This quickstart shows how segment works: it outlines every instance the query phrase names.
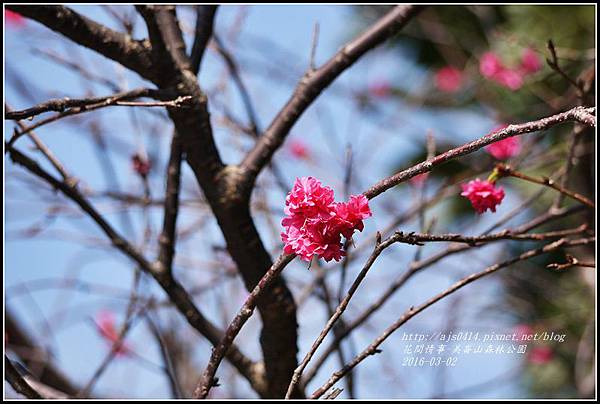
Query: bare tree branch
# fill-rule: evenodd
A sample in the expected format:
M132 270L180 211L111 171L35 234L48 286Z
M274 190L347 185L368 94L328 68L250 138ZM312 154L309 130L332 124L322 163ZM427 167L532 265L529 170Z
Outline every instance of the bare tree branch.
M239 169L234 166L224 166L214 142L206 97L199 88L196 76L180 54L167 54L171 52L181 53L175 12L159 6L139 8L147 23L155 57L161 60L171 60L176 62L156 65L162 78L157 84L162 88L176 88L183 94L190 94L194 96L195 103L185 111L169 108L169 114L181 139L182 150L217 219L226 241L228 249L242 276L247 289L252 290L273 263L262 242L250 214L248 196L238 190ZM297 363L297 325L295 304L283 278L277 278L258 301L258 306L263 322L260 341L263 353L268 391L258 394L279 397L283 395L290 376Z
M423 245L424 242L452 242L465 243L472 246L487 242L500 240L527 241L535 240L537 241L566 236L580 233L584 231L588 228L587 224L583 224L576 228L542 233L524 234L513 234L511 230L507 229L498 233L479 236L464 236L460 234L423 234L412 232L406 234L402 232L397 232L389 239L398 242L416 245Z
M144 304L142 311L175 306L189 324L215 346L200 380L188 360L177 360L187 368L176 373L170 360L174 353L189 357L189 348L178 348L185 341L174 337L169 354L158 326L149 315L150 328L161 348L165 372L174 397L183 397L181 380L188 390L190 380L195 383L194 398L206 398L219 379L216 374L224 357L230 362L261 398L305 398L304 390L331 352L339 349L341 368L310 398L336 399L342 389L329 389L369 356L379 352L379 345L409 319L469 283L507 266L553 251L594 243L593 233L587 226L527 233L537 226L580 212L590 213L595 202L565 188L572 158L578 155L575 138L569 150L569 161L548 180L530 177L500 165L495 174L509 175L542 185L558 190L560 195L545 213L521 225L503 230L501 226L516 215L509 216L479 235L434 234L426 220L427 209L458 190L452 179L446 180L430 200L421 188L416 205L400 216L396 207L384 207L397 219L386 230L389 236L384 242L377 231L375 248L343 299L345 272L358 256L359 247L335 268L342 273L337 301L332 306L325 273L317 275L309 285L307 296L313 294L326 303L329 318L301 363L297 363L298 343L297 306L281 272L296 256L282 253L274 262L260 237L252 212L264 212L274 240L279 240L278 229L273 217L280 209L271 207L261 184L258 188L258 202L250 204L259 175L265 167L270 167L280 188L288 190L272 158L303 114L339 76L369 51L393 36L423 10L422 6L403 5L395 7L357 37L346 44L321 67L314 66L319 26L314 31L309 66L289 99L263 133L255 106L243 81L237 58L213 32L217 5L195 6L196 22L191 49L187 54L185 37L174 5L139 5L135 7L146 23L149 39L133 40L135 13L107 10L127 34L114 31L66 7L13 5L9 8L120 64L154 84L158 89L141 89L124 92L110 80L91 74L76 63L65 63L81 77L117 89L112 96L75 99L53 99L21 111L12 111L5 105L8 119L15 120L18 127L5 145L7 156L60 194L44 219L17 234L24 238L34 227L45 230L55 217L78 215L80 209L99 227L111 245L137 264L136 275L149 274L167 294L166 300L155 302L153 296L140 295L136 276L130 292L127 319L114 349L121 343L130 325L134 306ZM32 131L66 117L113 105L164 107L174 126L166 174L164 198L156 198L146 175L140 173L144 195L83 191L69 172ZM415 274L449 256L502 240L542 241L561 239L466 277L415 308L411 307L369 346L347 364L341 342L362 324ZM592 94L593 77L587 81L572 81L560 67L552 44L550 66L579 89L579 107L534 121L512 125L437 155L431 137L425 160L376 183L363 193L369 200L411 178L430 171L451 160L476 152L485 146L511 137L548 129L563 122L574 121L575 129L596 128L595 106L584 96ZM255 144L238 165L225 163L214 138L207 96L199 83L199 70L209 41L221 56L239 93L250 127L229 118L229 127L253 136ZM398 242L421 246L428 242L453 243L445 249L422 260L420 247L405 272L386 286L381 297L365 309L354 321L348 324L341 318L373 264L386 247ZM177 261L183 268L203 269L211 279L188 291L173 275L174 258L180 244L208 220L216 221L234 264L223 264L220 259L226 248L214 244L215 262L201 262L182 254ZM236 268L250 294L225 331L220 330L202 315L192 297L236 275ZM145 224L143 245L138 246L121 234L90 201L104 197L120 211L140 203ZM263 362L252 362L233 342L257 308L263 323L259 338ZM191 203L180 200L183 160L188 163L203 194ZM14 141L26 134L59 174L53 173L14 147ZM555 152L539 154L532 141L515 166L531 151L535 151L528 169L547 168L564 157ZM180 206L202 206L202 217L183 229L176 229ZM156 245L150 243L153 232L150 208L160 204L164 208L162 226ZM14 379L16 384L45 397L42 374L35 374L42 381L35 385L25 377ZM591 267L596 264L567 255L566 262L548 266L559 270L579 266ZM419 233L395 231L401 222L418 215ZM110 362L113 350L83 390L85 396ZM320 358L313 357L333 329L333 341ZM353 159L347 159L344 195L348 196ZM24 120L51 111L59 112L26 127ZM569 196L584 204L560 209L562 196ZM17 172L26 184L39 187L39 181ZM111 247L104 239L93 236L85 241ZM146 259L145 248L155 248L156 261ZM363 106L363 94L345 92ZM557 104L571 106L572 93ZM353 381L348 377L347 395L353 396ZM230 108L216 104L228 120ZM244 12L242 8L233 29L240 27ZM86 282L75 282L71 287L80 291ZM157 102L134 101L141 97L156 98ZM61 202L62 196L76 204L75 208ZM551 99L549 95L541 101L557 106ZM588 238L566 239L583 233ZM47 383L53 389L62 381ZM565 174L560 186L553 183ZM163 128L152 122L154 132ZM304 372L312 360L312 372ZM223 316L228 317L226 306L222 306ZM520 209L535 200L532 196ZM39 101L30 96L30 105ZM372 238L364 246L372 246Z
M177 372L173 365L168 345L159 326L153 318L152 318L150 313L146 312L145 316L150 329L156 340L159 346L164 365L165 370L169 383L173 397L179 399L184 398L183 391L177 376Z
M101 97L92 97L80 99L63 98L50 100L24 110L6 112L5 119L16 120L27 119L43 113L52 111L61 112L65 112L70 109L90 106L95 104L108 103L108 105L133 106L171 106L176 107L185 100L175 100L175 96L173 91L164 91L152 89L142 88ZM141 103L135 104L124 102L136 98L142 98L148 97L157 99L163 101L160 103Z
M396 7L359 36L347 44L323 66L315 70L309 70L299 83L290 99L277 115L260 139L240 164L245 174L239 179L244 183L242 187L247 193L251 190L253 184L261 170L268 164L276 150L280 147L290 130L303 113L325 89L341 74L367 52L380 44L396 33L402 28L416 15L422 10L422 6L405 5Z
M378 233L375 247L373 252L367 260L363 268L356 278L343 300L342 300L313 344L311 348L295 371L288 388L286 399L289 399L295 387L300 381L302 373L329 332L343 313L347 307L354 294L372 266L383 250L391 245L395 242L392 237L382 242L380 234Z
M195 35L190 57L191 61L191 67L192 71L198 74L204 54L210 39L213 34L213 27L215 16L219 5L200 5L195 7L197 16L196 18Z
M37 21L52 30L60 33L76 43L91 49L113 60L134 71L152 82L156 77L156 72L153 68L150 52L150 47L148 41L137 41L129 36L110 29L81 15L69 8L62 6L18 5L7 5L7 9Z
M213 37L217 52L222 56L227 66L229 72L235 84L238 88L250 126L250 131L254 133L257 137L259 136L260 126L258 122L258 117L254 108L254 106L247 88L242 80L238 65L229 51L225 47L219 36L215 35Z
M194 398L206 398L212 387L216 384L215 375L220 363L236 337L243 326L251 316L258 303L258 300L262 292L271 285L281 272L295 257L293 254L287 255L282 254L273 265L257 285L248 297L240 310L228 327L222 340L213 351L208 364L194 392Z
M577 121L583 123L594 123L590 126L595 126L595 117L591 114L595 113L595 107L576 107L567 111L534 121L521 124L514 124L453 149L452 149L382 180L367 190L364 194L367 198L371 199L391 188L417 175L430 171L435 167L455 158L474 152L492 143L514 136L539 131L546 130L558 124L570 121ZM587 116L593 117L593 122L588 122Z
M163 229L159 239L159 246L160 250L159 254L158 261L164 271L171 272L176 240L176 223L179 207L179 197L181 170L181 163L182 153L180 139L176 131L173 133L171 144L171 148L167 171L166 191L164 207Z
M595 262L586 262L578 260L577 258L569 254L566 254L566 263L562 264L554 263L548 264L546 267L554 270L561 271L574 267L580 267L595 268L596 266Z
M185 45L176 14L175 6L168 6L138 5L136 7L146 22L148 29L152 46L153 67L163 73L168 71L179 74L183 71L191 70L191 63L189 58L186 53ZM161 74L156 78L155 83L162 83L173 79L169 77L166 77Z
M382 295L364 310L342 330L328 346L320 357L314 362L313 366L305 376L303 381L306 385L314 378L326 360L335 350L338 345L356 329L366 322L369 318L387 302L390 297L394 294L410 279L416 274L421 271L449 256L464 252L474 247L479 247L486 244L478 244L472 245L467 244L463 245L453 245L442 251L434 254L426 258L413 261L406 272L402 273L398 278L391 282ZM586 229L583 226L573 229L528 235L522 234L528 231L551 221L556 220L581 211L581 205L574 208L561 210L543 214L526 224L513 229L509 234L518 235L523 235L525 240L528 238L541 240L581 233ZM497 241L502 240L501 236L494 236L487 242ZM502 236L503 232L497 234Z
M36 147L47 159L55 168L60 174L67 183L71 185L76 185L79 181L69 173L64 166L53 153L42 141L33 131L29 131L28 136L34 143ZM21 122L17 122L17 126L18 126L20 130L25 130L25 125ZM11 112L11 108L5 103L5 109L6 113Z
M517 262L524 261L540 255L555 251L560 248L574 247L584 245L588 245L595 242L595 237L573 240L561 239L537 249L527 251L516 257L488 267L482 271L468 276L460 280L447 289L417 307L411 307L367 347L343 368L336 372L328 379L326 383L313 392L311 399L317 399L321 396L340 379L365 359L374 354L380 353L379 347L388 337L409 320L435 303L476 280L493 273L503 268L509 267Z
M595 205L593 201L573 191L569 190L558 184L550 178L545 178L541 179L530 176L515 170L511 167L505 164L499 164L495 166L498 171L500 176L509 176L521 179L533 183L550 187L558 192L575 200L585 205L590 208L595 209Z
M62 372L55 367L48 356L38 344L22 327L7 308L5 311L5 331L9 338L9 342L8 347L15 347L19 351L24 348L34 354L22 358L23 364L28 367L32 367L41 368L40 374L35 373L39 381L57 390L64 392L69 395L75 395L78 389Z
M18 111L14 113L8 113L9 119L23 119L23 117L30 117L51 110L55 108L62 111L52 116L39 121L15 133L9 140L8 145L11 146L22 136L40 127L67 117L96 110L102 108L113 106L146 107L164 107L179 108L186 105L192 101L192 96L188 95L181 95L167 101L151 102L129 102L125 100L142 97L162 97L165 92L151 89L138 89L108 96L84 99L75 99L51 100L47 102L23 111Z
M33 399L39 399L43 398L40 394L31 387L21 376L17 370L5 354L5 378L13 388L17 392L23 395L28 398Z
M64 182L58 180L48 173L34 161L11 146L6 148L13 161L47 182L54 188L60 191L67 197L74 201L98 225L111 241L114 246L137 263L141 269L149 273L161 286L178 309L185 317L189 324L202 334L215 346L222 338L222 332L206 319L193 302L191 297L179 283L173 278L172 274L163 271L161 267L152 264L126 240L114 230L110 224L95 209L76 188L68 185ZM243 355L238 348L232 346L227 353L227 358L253 386L260 385L257 380L253 362Z

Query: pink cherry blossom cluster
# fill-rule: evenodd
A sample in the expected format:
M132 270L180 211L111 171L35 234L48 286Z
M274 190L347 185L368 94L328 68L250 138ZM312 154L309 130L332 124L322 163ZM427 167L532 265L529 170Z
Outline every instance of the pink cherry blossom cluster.
M515 156L520 152L521 148L521 142L519 137L513 136L491 144L486 147L486 151L498 160L506 160ZM508 126L509 125L504 124L497 127L491 132L494 133Z
M514 91L522 87L524 79L527 75L535 73L542 68L542 63L538 55L530 47L523 50L519 66L511 68L507 67L496 53L492 52L487 52L482 55L479 66L480 72L485 78L492 80L501 85Z
M363 195L352 195L348 202L335 202L333 189L323 186L319 180L309 176L297 178L292 189L288 194L286 200L285 212L286 216L282 221L285 230L281 235L284 245L284 252L288 254L294 253L306 261L310 261L315 255L328 261L334 260L338 261L346 254L343 250L342 238L351 239L355 230L362 231L364 227L363 220L371 216L367 198Z
M478 178L477 179L470 181L466 184L461 185L463 191L460 195L469 199L473 207L477 213L482 214L488 209L495 213L496 210L496 206L500 204L505 195L504 189L500 187L496 187L495 183L488 180L482 181Z
M495 213L496 206L501 203L505 195L504 188L495 185L497 176L492 174L488 180L482 181L478 178L465 184L461 185L463 191L460 195L469 199L475 210L480 214L484 213L488 209ZM491 144L485 148L488 153L498 160L505 160L515 156L521 151L521 142L519 137L513 136ZM509 125L500 125L491 132L494 133L504 128Z

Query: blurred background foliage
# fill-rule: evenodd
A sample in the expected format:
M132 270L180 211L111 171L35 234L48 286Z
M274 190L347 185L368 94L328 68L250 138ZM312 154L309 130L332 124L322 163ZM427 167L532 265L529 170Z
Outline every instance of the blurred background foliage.
M523 6L473 6L427 7L415 22L404 29L389 46L398 49L398 57L404 57L408 48L422 68L431 70L431 82L436 81L435 72L449 66L460 72L460 84L455 91L442 91L434 85L428 86L426 91L407 91L401 83L390 82L389 94L402 102L442 111L475 109L494 118L499 124L518 123L554 114L578 105L595 106L595 6ZM557 330L566 334L565 343L537 342L529 346L520 379L533 398L576 397L587 398L594 397L595 271L556 271L545 268L549 263L565 263L565 253L561 251L503 273L504 299L498 306L490 309L514 314L515 326L525 327L534 332ZM531 175L542 178L556 174L564 164L570 149L574 148L575 164L567 187L592 198L595 190L595 138L593 129L583 129L576 135L572 124L551 128L545 136L525 138L521 154L508 162ZM516 90L485 78L480 71L481 56L490 52L498 56L507 67L517 66L526 49L532 49L540 63L539 71L523 76L523 84ZM430 173L430 185L447 181L458 183L476 176L486 178L496 161L486 153L476 153L448 163ZM445 211L436 215L447 222L436 225L456 229L460 222L472 219L472 206L463 198L456 197L443 204ZM353 8L359 21L356 30L374 21L389 10L390 6L357 6ZM539 232L572 227L583 215L590 228L594 227L594 213L589 211L548 224L535 230ZM530 203L526 209L530 218L546 212L556 199L556 192L546 191ZM500 184L525 199L541 189L538 185L505 178ZM580 89L551 67L547 61L553 58L547 44L550 39L554 44L560 68ZM410 162L399 161L394 172L426 159L427 153L424 146L422 151L414 154ZM533 247L523 243L511 243L505 253L508 258ZM445 138L435 146L438 153L462 144L461 139L454 143ZM594 248L576 250L579 259L594 260ZM561 206L573 206L571 201L563 200Z

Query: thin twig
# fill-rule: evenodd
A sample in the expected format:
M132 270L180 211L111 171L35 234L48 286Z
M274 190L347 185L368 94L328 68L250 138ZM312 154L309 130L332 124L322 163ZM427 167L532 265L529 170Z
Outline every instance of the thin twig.
M124 324L121 328L117 337L111 344L111 348L86 384L77 395L79 398L88 396L97 382L113 360L124 347L124 340L138 315L129 315ZM130 302L130 308L134 301L133 298Z
M168 346L164 338L161 330L159 326L152 317L151 313L145 312L145 317L149 325L150 331L154 336L159 346L162 358L163 358L165 373L169 381L173 397L179 399L184 397L177 375L176 369L174 368Z
M179 198L181 175L182 152L179 135L174 131L171 143L171 148L169 160L167 167L167 175L166 188L164 204L163 230L159 238L159 246L160 250L159 254L158 261L164 271L171 272L172 268L173 259L175 252L176 234L176 224L179 208Z
M298 84L294 93L269 126L262 137L244 159L240 165L244 168L245 174L240 180L244 185L242 189L252 190L251 184L253 184L261 170L271 161L273 155L283 142L292 127L304 112L322 92L328 86L343 72L369 51L382 43L402 28L423 9L423 6L402 5L394 8L363 33L347 44L327 62L321 67L313 71L308 71Z
M27 357L20 355L23 364L30 369L37 368L43 369L44 371L36 375L41 383L67 395L74 395L80 389L72 383L55 365L50 356L43 347L36 342L31 336L17 321L8 306L6 306L4 319L5 323L5 333L11 336L6 346L12 350L17 351L22 348L33 355Z
M318 260L317 260L311 264L315 266L316 271L320 272L317 276L319 280L319 285L323 295L319 294L318 296L323 302L326 307L328 318L335 314L335 307L332 306L332 297L326 282L322 275L325 269L320 266ZM348 394L350 398L354 398L354 374L349 374L346 380ZM342 367L346 362L345 354L342 345L338 345L336 349L338 354L338 358ZM345 326L343 319L340 319L338 323L333 328L333 333L336 338ZM338 303L339 304L344 296L339 296Z
M567 111L534 121L521 124L514 124L492 133L458 147L454 148L393 175L380 181L367 190L364 194L367 198L371 199L391 188L420 174L431 171L435 167L453 159L459 157L472 153L488 145L513 136L525 134L548 129L558 124L569 121L576 121L588 124L595 127L595 116L591 115L595 112L595 107L576 107ZM591 116L594 119L590 122L587 116Z
M143 88L131 91L114 94L109 96L84 98L78 99L72 99L67 97L59 99L52 99L26 109L17 111L7 111L5 115L6 119L13 120L30 119L38 115L48 112L65 112L72 108L83 107L104 102L110 100L114 102L118 102L133 98L156 96L160 93L156 90L148 89Z
M193 394L193 398L206 398L212 387L216 384L215 375L218 368L225 354L244 325L251 316L257 304L257 301L264 290L269 287L272 282L291 261L295 258L295 254L281 254L261 279L248 297L240 310L228 327L221 341L213 350L207 366Z
M496 164L496 169L501 176L509 176L521 179L536 184L547 186L571 198L576 200L585 205L595 210L595 205L593 201L573 191L571 191L559 185L553 180L549 178L545 178L541 179L529 176L513 169L509 166L505 164Z
M144 271L149 273L156 280L191 326L215 345L222 339L224 333L215 326L198 310L191 297L183 287L175 280L171 274L161 270L161 268L151 263L132 245L119 234L112 227L78 190L55 178L47 172L34 161L13 147L5 147L14 162L24 167L29 171L47 182L54 188L60 191L78 205L102 230L114 246L137 263ZM254 363L239 351L237 347L231 345L227 353L227 358L253 386L259 390L260 383L257 379L254 369Z
M568 269L572 267L582 267L595 268L596 266L595 262L584 262L580 261L572 255L566 253L566 263L562 264L556 263L547 264L547 268L556 270L560 271Z
M552 40L548 40L547 45L548 50L550 51L551 59L546 59L547 64L555 71L561 75L562 77L576 88L578 96L581 97L583 93L583 89L581 83L579 83L574 80L567 74L564 71L559 65L557 54Z
M67 59L61 55L49 49L40 49L34 48L32 50L32 54L47 58L51 61L70 70L79 75L88 82L94 82L102 85L114 92L121 92L122 88L117 84L111 80L110 80L104 75L97 74L88 70L81 65L81 61L74 62Z
M48 160L55 168L67 183L72 186L76 186L79 182L78 179L72 176L54 154L42 141L33 131L28 132L28 136L34 143L36 147ZM22 122L18 121L16 123L20 129L20 130L24 130L26 127ZM11 109L9 105L5 103L5 109L6 113L11 112Z
M389 239L399 242L415 245L423 245L424 242L454 242L465 243L473 246L482 243L500 240L510 240L527 241L536 240L538 241L547 239L582 233L589 227L585 223L577 228L533 234L514 234L508 229L498 233L479 236L466 236L459 234L424 234L412 232L409 233L397 232Z
M157 73L153 67L150 48L146 40L139 41L126 34L113 30L82 15L67 7L61 6L55 6L29 5L24 4L20 5L9 5L5 8L37 21L50 29L63 35L74 42L93 50L104 56L113 60L134 71L148 80L153 80Z
M248 120L250 124L250 130L256 134L255 136L259 136L260 130L260 126L256 112L248 90L241 76L238 65L234 59L232 54L226 48L219 36L213 35L214 44L217 51L223 58L233 81L239 91Z
M339 396L342 392L343 390L339 388L334 388L329 394L324 397L325 400L333 400Z
M331 329L342 315L359 286L366 276L369 270L379 256L384 250L395 242L391 237L382 242L379 234L373 252L366 262L363 268L356 278L343 300L340 303L313 344L311 348L294 372L286 394L286 399L290 399L293 392L296 386L300 381L302 373Z
M325 361L335 350L338 345L357 328L366 322L371 315L382 307L394 293L398 291L403 285L417 273L449 256L458 254L468 250L474 247L479 247L486 244L478 244L474 246L467 244L462 245L453 245L444 250L419 261L414 261L409 265L409 269L392 282L383 294L342 330L328 346L323 353L315 362L313 366L305 376L304 383L309 383L316 375ZM512 230L511 234L521 234L541 225L579 211L578 207L574 207L577 209L567 209L551 213L546 213L534 219L528 223ZM577 234L572 230L567 230L563 233L557 232L551 232L545 234L546 238L550 238L551 235L562 237L568 235ZM540 237L540 234L534 237ZM498 238L495 240L502 240Z
M159 98L163 98L165 94L171 94L170 90L166 92L159 90L143 88L115 94L109 96L79 99L66 99L51 100L28 109L21 111L17 111L6 114L8 119L16 120L34 116L41 113L49 111L62 111L48 118L41 120L17 133L9 140L8 145L11 147L18 138L31 131L45 125L67 117L96 110L102 108L112 106L170 107L174 108L183 106L193 98L192 96L180 96L170 100L165 101L147 102L130 102L125 100L136 98L146 97Z
M320 27L318 22L315 22L313 30L312 40L310 53L309 66L310 71L314 71L316 68L316 52L318 44L319 37Z
M537 249L527 251L514 258L493 265L488 267L482 271L470 275L460 280L447 289L417 307L412 306L407 311L349 363L338 371L334 372L324 385L315 390L310 399L317 399L320 397L339 380L365 359L374 354L380 353L379 347L388 337L409 320L432 305L474 281L519 262L527 260L540 255L555 251L560 248L572 247L592 244L596 241L594 237L573 240L561 239Z
M586 127L582 125L575 125L574 129L571 136L567 157L564 168L564 175L561 180L560 185L563 189L567 187L571 172L574 166L577 158L576 155L577 147L579 143L582 138L581 134L585 129ZM559 208L565 196L563 193L559 193L553 203L553 208Z

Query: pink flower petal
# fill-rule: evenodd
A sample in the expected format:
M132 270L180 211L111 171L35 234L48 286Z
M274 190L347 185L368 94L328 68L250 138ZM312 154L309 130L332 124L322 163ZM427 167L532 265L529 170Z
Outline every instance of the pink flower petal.
M496 206L500 204L505 195L504 191L501 187L497 187L492 183L488 181L481 181L478 177L477 179L470 181L466 184L461 185L463 191L460 195L469 199L473 207L477 213L482 214L488 209L495 213L496 210Z
M504 160L517 156L521 149L521 142L519 137L513 136L491 144L485 147L486 151L492 155L495 158L499 160Z

